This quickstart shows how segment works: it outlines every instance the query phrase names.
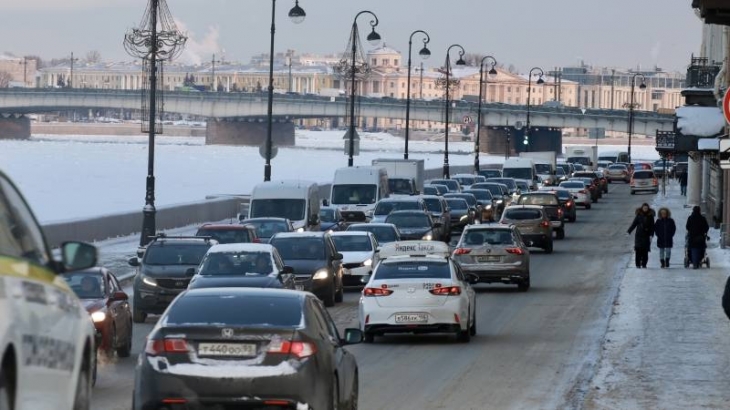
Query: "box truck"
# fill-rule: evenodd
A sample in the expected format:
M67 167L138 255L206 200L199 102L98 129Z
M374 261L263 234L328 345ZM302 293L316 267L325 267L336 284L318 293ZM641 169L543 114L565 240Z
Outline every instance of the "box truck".
M391 196L398 195L416 195L422 191L424 183L424 160L402 159L392 159L376 159L372 161L372 166L386 169L388 177L388 182Z
M543 185L553 186L557 184L556 169L557 165L556 158L556 153L553 151L544 151L542 152L522 152L518 155L523 158L532 158L536 172L543 182Z
M597 151L597 147L593 146L567 146L565 156L567 162L580 164L589 169L595 169L598 158Z

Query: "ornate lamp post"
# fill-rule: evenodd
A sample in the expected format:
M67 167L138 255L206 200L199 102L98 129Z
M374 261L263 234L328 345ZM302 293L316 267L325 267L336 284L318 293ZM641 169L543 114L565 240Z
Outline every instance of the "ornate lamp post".
M457 44L453 44L447 49L445 65L445 121L445 145L443 171L444 178L450 178L449 158L448 157L449 150L448 146L449 142L449 119L450 97L449 93L450 83L450 52L452 48L457 47L460 49L459 54L459 58L455 64L462 66L466 64L463 58L465 51L461 45Z
M271 27L269 70L268 102L267 111L267 131L265 147L265 154L266 160L264 172L264 181L271 181L272 138L273 112L274 78L273 77L275 44L275 10L276 0L272 0ZM298 24L304 21L306 14L304 10L299 5L297 0L295 0L295 6L289 12L289 16L293 23Z
M531 80L534 72L539 72L539 77L537 81L538 85L544 84L543 75L544 77L544 72L540 67L535 67L530 70L528 77L528 88L527 111L526 125L524 139L523 143L525 146L526 151L530 151L530 130L531 132L530 123L531 97Z
M636 78L641 76L642 81L639 88L643 90L647 87L645 83L646 79L644 75L640 73L635 73L631 79L631 101L628 106L629 110L628 133L628 142L627 151L630 164L632 160L631 152L631 148L633 131L634 115L634 110L636 105L635 100L635 92Z
M145 246L150 242L150 238L156 234L156 209L154 203L155 195L154 158L155 136L156 132L162 133L162 124L157 124L156 117L162 115L163 108L162 99L162 88L158 89L158 82L162 84L163 62L172 60L182 52L187 39L178 29L170 12L165 0L149 0L147 8L139 26L131 30L125 35L124 44L126 50L131 56L143 59L144 68L147 73L146 90L149 94L149 111L145 110L147 104L145 91L142 95L142 112L149 117L148 122L142 121L142 132L148 132L148 174L146 180L146 187L145 206L143 210L143 224L140 242L140 246Z
M363 14L367 14L371 15L373 19L369 23L372 29L366 38L371 45L376 46L381 40L381 36L374 29L379 23L378 17L372 12L367 10L363 10L356 15L353 21L349 42L344 55L337 65L335 66L335 70L343 80L350 80L350 115L348 133L347 137L349 142L348 153L348 166L352 167L354 163L354 145L356 128L355 119L355 108L356 78L359 77L363 79L369 75L371 70L362 52L358 56L358 46L360 43L360 37L357 22L358 18Z
M428 59L430 57L431 53L427 46L430 41L430 37L424 30L416 30L411 34L409 39L408 60L407 89L406 112L405 144L404 159L408 159L410 117L411 85L411 77L412 61L411 62L413 35L420 33L426 36L423 42L423 47L419 52L419 56L424 59Z
M479 154L480 156L480 134L482 119L482 104L484 89L484 65L487 60L491 60L491 67L487 74L491 76L495 76L498 74L495 68L497 61L493 56L485 56L480 63L479 95L478 108L477 130L476 134L474 172L478 173L480 169Z

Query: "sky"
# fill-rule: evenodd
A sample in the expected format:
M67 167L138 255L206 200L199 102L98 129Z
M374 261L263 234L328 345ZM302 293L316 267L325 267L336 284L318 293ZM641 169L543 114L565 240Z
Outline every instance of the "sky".
M386 44L406 54L409 35L415 30L426 30L430 35L432 57L424 63L428 66L442 66L448 46L458 43L469 53L490 54L506 66L513 63L522 73L537 65L547 70L557 66L573 66L582 61L589 65L648 69L657 66L665 70L685 71L692 53L699 54L702 26L691 7L691 0L448 0L299 0L308 15L302 24L294 24L286 17L295 0L277 0L276 5L276 48L278 52L293 49L299 52L340 53L344 51L355 14L365 9L375 12L380 20L377 30ZM91 50L99 50L104 60L129 60L122 45L123 34L138 24L148 0L0 0L0 50L20 55L39 55L45 59L68 56L72 51L79 57ZM190 39L181 62L196 63L210 60L213 53L224 54L226 60L248 62L252 55L268 51L272 0L167 0L172 13ZM366 36L370 19L362 15L358 22L361 32ZM414 37L414 50L418 50L420 39Z

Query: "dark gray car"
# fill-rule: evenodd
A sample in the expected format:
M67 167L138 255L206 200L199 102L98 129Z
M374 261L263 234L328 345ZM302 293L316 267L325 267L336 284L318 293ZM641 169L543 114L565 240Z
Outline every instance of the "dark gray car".
M439 240L442 236L441 230L442 226L440 222L434 222L429 212L425 211L396 211L387 216L385 223L391 223L397 227L402 240Z
M451 224L450 211L448 204L443 196L437 196L423 195L422 198L426 204L427 208L435 222L440 222L442 225L442 230L441 240L448 242L450 241L451 233Z

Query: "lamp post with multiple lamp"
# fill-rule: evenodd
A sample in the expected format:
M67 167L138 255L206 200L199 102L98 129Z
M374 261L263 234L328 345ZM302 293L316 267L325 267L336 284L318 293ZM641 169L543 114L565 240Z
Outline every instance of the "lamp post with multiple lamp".
M467 65L463 58L465 51L461 45L457 44L452 44L447 50L445 64L445 140L443 172L444 178L450 178L450 171L448 153L449 155L449 121L450 97L449 93L450 85L450 71L451 67L450 58L450 53L453 47L459 48L459 58L455 64L461 66Z
M410 117L411 87L411 79L412 61L411 57L412 53L412 44L414 35L421 33L426 37L423 40L423 47L419 52L419 56L424 59L428 59L431 55L431 53L427 46L430 41L430 37L424 30L416 30L411 34L409 39L407 75L407 89L405 131L405 140L404 159L408 160Z
M491 68L487 72L489 76L495 76L498 74L495 68L497 64L496 59L492 56L485 56L480 63L479 92L477 128L475 146L475 153L474 172L478 173L480 169L480 163L479 159L480 151L480 134L482 122L482 104L484 96L485 81L484 76L484 70L485 64L489 59Z
M642 81L639 87L642 90L646 89L646 84L645 83L646 79L644 75L640 73L634 73L631 78L631 91L630 102L628 106L629 111L628 132L628 144L627 149L629 164L632 160L631 151L632 139L634 123L634 110L636 105L635 100L635 94L636 78L641 77Z
M535 72L539 76L536 83L539 85L544 84L543 75L544 77L544 72L540 67L535 67L530 70L528 77L528 89L527 108L527 112L525 132L523 144L525 145L525 151L530 151L530 143L531 145L530 137L531 137L530 133L531 129L530 122L531 100L531 89L532 91L531 82L532 78Z
M269 72L268 98L267 111L267 130L264 153L265 158L264 181L270 181L271 177L272 141L273 111L274 80L273 76L274 64L275 40L275 24L276 0L272 0L270 39ZM288 14L293 23L298 24L304 21L306 14L304 10L299 5L298 0L295 0L295 4Z

